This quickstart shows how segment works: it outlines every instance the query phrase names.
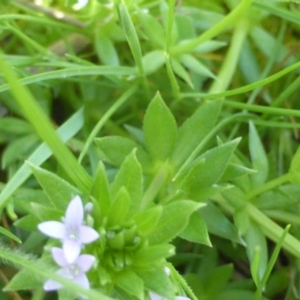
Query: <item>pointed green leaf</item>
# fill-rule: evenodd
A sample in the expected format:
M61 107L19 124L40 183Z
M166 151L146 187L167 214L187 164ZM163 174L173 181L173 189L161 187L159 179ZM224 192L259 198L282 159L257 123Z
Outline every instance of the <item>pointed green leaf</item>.
M14 222L14 226L24 229L28 231L35 231L37 230L37 226L40 222L39 218L33 215L27 215L23 217L19 219L18 219Z
M142 170L139 162L136 157L136 152L134 149L131 154L127 157L121 166L119 171L112 185L111 186L112 196L116 195L121 187L125 187L131 199L132 208L131 206L131 212L135 212L139 210L142 198L143 188L143 183Z
M60 220L63 215L64 215L64 211L63 210L59 210L41 205L36 203L30 203L30 205L32 208L32 214L36 216L40 221L55 220Z
M231 241L243 244L243 243L239 236L236 228L228 219L217 206L216 206L210 201L206 201L206 206L201 209L198 213L201 215L205 222L207 226L209 232L223 238L231 240Z
M188 119L182 125L179 130L178 139L175 145L175 148L172 155L172 160L178 168L192 153L195 149L213 128L217 120L220 113L221 107L221 101L213 101L211 102L206 102L198 108L196 112Z
M148 237L149 243L152 245L164 243L167 243L181 233L184 228L185 228L189 221L190 215L204 205L201 203L197 203L193 201L187 200L179 200L181 201L176 201L169 204L163 207L163 211L156 227L150 234Z
M175 248L173 245L167 244L163 244L161 245L157 245L145 247L143 248L134 255L134 265L137 266L149 266L150 264L161 263L168 257L169 257L175 254Z
M3 235L7 236L7 237L12 239L19 243L21 243L21 240L9 231L4 228L1 225L0 227L0 234Z
M142 53L141 48L137 34L133 23L131 18L127 7L125 2L121 0L121 3L117 5L117 9L121 25L124 32L127 40L134 59L140 74L141 75L145 74L144 73L142 61Z
M261 228L255 223L251 222L249 225L248 230L245 236L245 239L247 246L246 248L248 257L251 264L251 272L254 280L257 286L259 285L262 278L265 273L268 261L268 250L266 238Z
M50 200L54 208L64 211L72 198L76 195L81 195L81 192L76 188L64 180L53 173L45 170L41 168L35 166L29 163L32 172L35 176Z
M43 283L43 279L39 278L39 277L34 275L30 270L26 269L22 269L13 277L5 287L5 291L31 290L34 289L41 287L42 283Z
M161 215L163 209L162 206L156 206L147 210L144 210L138 213L134 216L134 219L139 229L143 234L147 234L151 232L155 227Z
M152 44L161 49L164 47L165 43L165 33L163 28L157 19L155 18L150 14L146 12L146 13L141 10L138 12L139 18L139 19L143 27L148 38Z
M170 155L172 151L177 138L177 126L174 117L162 99L158 92L149 105L145 115L143 128L146 142L148 150L152 157L157 160L165 160Z
M160 295L166 299L174 299L174 287L169 278L165 272L163 266L161 265L155 266L154 264L153 269L141 270L137 271L136 273L141 277L144 282L145 288L156 293Z
M189 54L183 54L180 58L181 63L187 68L194 72L195 73L203 76L212 78L216 78L215 74L214 74L204 65L193 56Z
M114 200L112 204L108 213L108 217L107 226L111 227L117 224L121 224L124 220L126 216L129 211L131 204L131 200L129 195L127 191L123 186L119 191Z
M259 186L265 183L266 180L268 176L269 166L267 157L263 146L259 136L252 122L250 122L249 125L249 147L253 169L257 171L257 173L251 175L251 180L254 186Z
M142 165L143 169L147 170L151 168L151 164L149 156L142 147L133 141L129 139L123 137L115 136L107 136L109 137L97 138L96 137L95 142L98 147L100 151L101 158L110 163L118 167L120 167L123 162L128 155L134 150L132 149L137 149L136 154L137 158Z
M106 35L101 34L95 38L95 43L97 54L101 60L101 61L104 65L113 66L119 66L119 60L118 55L113 43L110 38Z
M182 65L177 59L172 59L171 62L172 68L175 74L185 81L193 90L194 88L194 87L189 74L188 73Z
M117 273L116 272L115 279L116 285L126 292L127 293L139 299L144 299L144 286L143 281L137 274L130 270L126 270L128 271L124 271Z
M143 64L146 75L149 75L155 72L164 65L165 61L165 56L163 51L161 50L156 50L154 51L148 52L147 54L143 56Z
M209 237L206 225L203 219L200 215L199 213L195 212L190 217L188 224L180 234L180 237L191 242L203 244L212 247Z
M227 181L231 180L247 175L251 175L257 172L257 171L235 163L229 163L220 180L221 181Z
M209 150L199 157L199 161L190 171L187 175L185 179L183 184L183 188L190 191L191 195L194 193L198 193L201 189L209 187L218 182L225 170L230 160L232 154L240 140L241 139L237 139L232 141L215 148Z
M97 220L98 218L99 220L99 216L106 216L109 210L111 204L111 200L109 184L107 178L105 168L102 162L100 162L97 170L91 190L91 195L96 199L95 208L93 212L93 216L98 216Z

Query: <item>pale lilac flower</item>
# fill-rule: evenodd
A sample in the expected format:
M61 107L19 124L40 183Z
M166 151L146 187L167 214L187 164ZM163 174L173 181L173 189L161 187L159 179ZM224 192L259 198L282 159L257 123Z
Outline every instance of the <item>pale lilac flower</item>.
M69 263L66 258L65 254L63 250L59 248L53 247L51 251L54 259L57 264L62 268L56 272L63 277L71 280L78 285L84 288L89 289L90 285L87 277L85 273L92 267L95 262L95 258L93 255L85 254L78 256L76 260L72 263ZM49 291L60 289L63 286L58 282L50 279L45 282L44 286L44 290Z
M93 228L83 225L84 211L82 202L79 196L75 196L71 201L67 208L65 217L63 218L63 222L53 221L49 221L43 222L38 225L38 229L43 233L48 236L53 238L60 239L63 245L63 249L65 254L66 260L70 263L74 262L80 253L81 249L84 244L88 244L98 239L99 235Z
M167 299L162 296L155 293L156 292L149 291L149 294L150 300L169 300ZM183 296L177 296L176 295L175 300L191 300L190 298Z

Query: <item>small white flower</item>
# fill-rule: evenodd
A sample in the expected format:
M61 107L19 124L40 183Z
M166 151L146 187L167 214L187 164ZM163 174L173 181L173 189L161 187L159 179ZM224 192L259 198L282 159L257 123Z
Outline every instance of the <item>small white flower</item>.
M88 2L88 0L78 0L76 4L71 7L75 10L79 10L86 6Z
M83 224L84 212L82 202L79 196L75 196L71 201L67 208L65 217L63 218L63 222L53 221L49 221L43 222L38 225L38 229L47 236L61 240L66 259L70 263L75 261L80 253L83 244L88 244L98 239L100 235L92 228Z

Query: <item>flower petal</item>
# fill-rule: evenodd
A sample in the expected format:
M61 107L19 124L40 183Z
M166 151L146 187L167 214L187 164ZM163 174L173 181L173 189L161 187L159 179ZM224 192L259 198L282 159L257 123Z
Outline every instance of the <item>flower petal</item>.
M84 225L80 227L79 238L81 243L86 244L90 243L98 239L99 237L99 233L97 231L90 227Z
M86 254L82 254L84 255L80 255L77 260L76 263L81 270L81 271L85 273L86 272L92 267L96 260L94 256L92 255Z
M81 199L79 196L75 196L71 201L68 206L66 211L65 220L66 227L71 228L75 228L81 226L83 222L84 213L83 206Z
M75 277L77 278L74 278L74 282L76 282L76 283L84 288L89 289L90 287L90 286L87 276L86 277L85 273L79 273L81 274L77 274L79 275Z
M73 263L78 257L80 253L81 249L81 245L75 240L69 239L67 239L63 241L63 249L66 260L69 264Z
M175 299L178 300L190 300L190 298L183 296L176 296Z
M156 292L149 291L149 296L151 300L165 300L163 296L162 298L162 296L155 293Z
M43 287L45 291L52 291L60 289L62 286L61 284L57 282L50 279L45 282Z
M45 221L47 222L43 222L38 225L38 229L47 236L59 239L63 239L65 236L66 231L65 230L65 226L63 223L56 221Z
M68 266L69 264L65 257L65 254L63 249L55 247L54 247L51 249L52 255L55 261L59 266L64 267Z

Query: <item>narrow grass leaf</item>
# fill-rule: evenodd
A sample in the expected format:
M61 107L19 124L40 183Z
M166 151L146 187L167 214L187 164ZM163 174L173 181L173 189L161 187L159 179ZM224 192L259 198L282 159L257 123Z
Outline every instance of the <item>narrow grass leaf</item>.
M12 239L17 242L20 243L22 243L22 241L16 236L9 231L4 228L5 227L0 226L0 234L3 235L7 236L8 238Z
M1 52L0 59L0 68L11 89L11 91L16 101L22 109L25 116L35 129L42 140L44 140L52 151L54 155L65 171L68 175L83 191L88 192L91 185L91 178L83 168L82 166L78 164L72 153L66 146L55 131L52 125L36 102L29 90L24 86L20 82L10 66L3 60Z
M25 181L31 174L31 170L27 163L24 162L23 164L16 172L2 190L0 194L0 208L3 207L9 198ZM57 129L57 134L59 135L63 142L67 141L77 133L83 124L83 110L81 109L76 113L64 123L61 127ZM47 145L43 143L28 157L27 162L28 162L36 166L39 166L51 156L52 152Z
M122 28L124 32L130 48L137 67L139 71L140 75L144 75L144 71L142 61L142 53L141 48L137 34L133 23L131 18L127 7L124 1L120 1L122 2L117 6L119 17L121 24Z

